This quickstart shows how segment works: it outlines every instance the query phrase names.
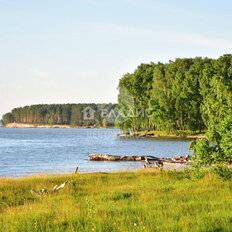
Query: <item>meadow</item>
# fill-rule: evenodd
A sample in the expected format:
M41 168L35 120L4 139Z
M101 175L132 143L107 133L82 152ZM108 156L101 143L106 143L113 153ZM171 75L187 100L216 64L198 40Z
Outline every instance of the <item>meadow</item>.
M228 181L222 181L212 174L206 173L204 177L200 179L196 179L190 171L172 171L156 170L154 171L118 172L114 173L102 173L50 176L36 176L16 179L10 178L0 178L0 231L52 231L50 232L59 231L132 231L232 231L232 182ZM38 191L47 186L50 190L57 184L61 184L68 179L67 185L57 193L49 194L40 197L30 194L32 188Z

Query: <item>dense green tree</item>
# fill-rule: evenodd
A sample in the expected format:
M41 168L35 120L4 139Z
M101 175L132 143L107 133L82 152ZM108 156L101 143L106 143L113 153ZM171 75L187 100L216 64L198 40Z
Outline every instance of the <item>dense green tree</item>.
M203 71L203 77L200 81L200 92L203 97L203 102L201 108L202 117L206 126L208 129L209 133L208 135L213 142L217 142L218 138L218 134L216 128L219 123L223 120L227 111L232 105L232 55L225 55L216 60L212 60L211 63L206 65Z
M232 105L232 55L225 55L217 59L211 59L198 57L189 59L176 59L165 64L161 63L142 64L132 73L125 74L119 81L118 110L122 112L121 116L117 120L118 125L124 130L134 131L149 130L153 129L158 130L164 130L168 132L180 130L200 131L203 129L208 129L214 143L217 138L217 132L215 128L218 124L224 118L226 110ZM148 114L137 114L138 111L150 112Z
M146 117L145 112L149 107L149 101L152 88L153 71L155 64L151 62L151 64L140 64L133 74L126 73L123 77L119 83L119 94L118 99L119 105L118 109L122 115L124 119L118 120L118 125L124 128L126 124L129 125L133 131L144 130L150 126L150 122L149 117Z
M170 131L174 129L175 129L175 113L174 115L175 110L174 108L175 106L175 102L172 95L173 78L175 74L175 70L173 70L173 65L171 62L169 65L165 65L160 63L158 63L154 70L153 77L153 87L150 102L150 107L152 110L152 115L151 120L153 127L153 129L160 130Z

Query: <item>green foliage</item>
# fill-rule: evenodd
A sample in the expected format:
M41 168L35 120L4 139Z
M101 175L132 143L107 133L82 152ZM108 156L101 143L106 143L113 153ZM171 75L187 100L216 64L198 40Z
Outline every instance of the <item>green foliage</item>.
M203 101L201 107L202 117L207 128L209 132L208 137L210 141L218 143L220 139L220 135L218 133L218 126L221 121L224 120L228 110L232 107L232 84L231 80L232 74L232 55L225 55L216 60L213 60L205 66L202 77L200 81L200 92L203 97Z
M224 157L226 161L228 161L232 160L232 110L229 110L227 113L227 115L221 123L219 123L219 125L217 129L218 133L219 134L221 139L220 139L219 143L220 147L224 153Z
M4 125L10 122L14 122L14 119L12 114L11 113L7 113L3 115L2 120L2 124Z
M133 74L126 73L123 77L119 82L118 109L121 116L118 120L118 124L122 130L130 129L134 131L145 130L149 128L150 122L149 118L145 116L145 112L141 112L140 110L147 109L149 108L149 101L151 93L152 88L153 70L156 65L152 63L150 64L140 64Z
M53 104L49 105L34 105L17 108L14 109L9 113L4 114L2 120L4 124L16 122L14 123L26 123L56 125L60 125L65 124L63 125L80 126L87 126L102 125L103 117L101 117L101 112L104 108L105 110L110 109L116 109L116 104ZM88 120L84 120L83 115L83 110L88 107L94 110L94 119ZM114 126L115 122L115 118L111 116L110 121L110 126Z
M231 163L232 157L232 111L230 110L225 112L225 116L223 120L219 124L214 126L214 130L207 133L209 137L206 139L200 139L191 142L189 149L193 151L192 161L192 165L194 168L194 165L199 167L198 171L201 166L209 166L213 164L218 165L213 169L216 174L224 179L229 179L232 171L225 166L220 165L225 164ZM210 142L209 138L218 142L214 143Z
M212 169L215 174L220 178L224 180L228 180L232 179L232 171L229 167L228 169L228 166L222 165L218 165L212 168Z
M201 169L202 166L200 162L195 161L197 160L192 160L194 161L191 163L192 170L191 170L193 174L195 179L200 179L204 177L205 176L205 172Z
M86 197L86 202L87 214L90 220L92 220L96 212L95 211L95 206L88 197L87 199Z
M216 126L214 132L217 132L213 134L211 130L207 133L208 137L207 139L200 139L191 142L189 149L193 151L194 155L192 157L193 160L195 160L201 164L205 166L213 164L223 163L226 162L230 162L232 158L232 111L230 110L225 113L226 115L222 121ZM209 138L218 142L214 143L210 142Z
M225 55L216 60L212 59L197 57L193 59L177 59L166 64L160 63L142 64L132 73L125 74L120 80L119 84L118 107L123 113L118 123L121 129L135 131L164 130L167 132L172 132L181 130L200 131L206 129L210 132L210 141L217 142L218 136L217 125L222 121L225 116L225 112L232 106L232 84L231 80L232 72L232 55ZM149 114L137 115L135 110L147 110Z
M82 112L81 114L82 107L78 105L73 105L71 109L71 116L70 123L72 126L76 126L81 125L82 121Z
M209 166L212 164L220 162L224 162L223 157L221 157L221 153L218 150L217 146L210 144L210 143L207 139L203 138L204 139L193 140L190 144L189 149L193 151L194 153L192 157L191 158L193 162L197 162L198 163L202 166Z

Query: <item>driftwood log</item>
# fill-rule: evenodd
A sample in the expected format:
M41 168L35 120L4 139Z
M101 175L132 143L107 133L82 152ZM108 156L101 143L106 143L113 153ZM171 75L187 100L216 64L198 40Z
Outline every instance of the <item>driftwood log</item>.
M31 191L30 191L32 195L34 195L38 197L41 197L41 195L47 195L49 193L55 193L59 191L60 189L64 188L65 184L66 185L68 181L67 179L64 183L59 186L57 185L54 186L52 190L50 190L48 189L48 185L46 185L46 188L41 189L40 192L36 191L35 189L31 189Z
M88 156L88 160L95 161L138 161L145 160L145 158L141 156L121 156L113 155L105 154L107 155L101 154L92 154Z
M176 156L172 158L160 158L153 156L144 155L140 156L123 156L104 154L92 154L88 156L88 160L93 161L142 161L146 162L147 167L148 166L152 164L155 166L160 167L164 165L188 165L189 163L189 155L181 156Z

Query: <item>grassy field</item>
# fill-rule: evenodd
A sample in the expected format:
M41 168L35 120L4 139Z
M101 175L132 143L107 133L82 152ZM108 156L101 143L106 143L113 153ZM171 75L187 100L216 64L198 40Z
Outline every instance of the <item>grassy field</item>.
M4 178L0 179L0 230L5 232L10 231L70 231L137 231L232 231L232 183L219 180L213 175L209 176L207 172L204 178L196 180L186 171L162 171L142 172L122 172L107 174L83 174L59 176L46 176L30 177L19 179L10 179ZM39 191L47 185L51 189L57 184L62 184L65 180L69 180L68 184L59 192L55 194L50 194L41 198L31 195L30 191L31 187Z

